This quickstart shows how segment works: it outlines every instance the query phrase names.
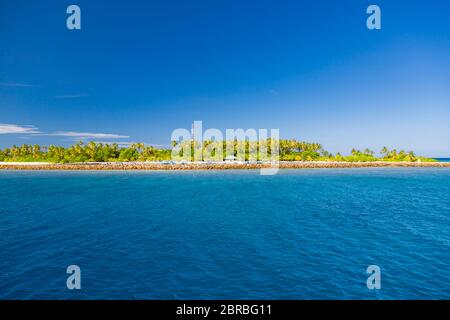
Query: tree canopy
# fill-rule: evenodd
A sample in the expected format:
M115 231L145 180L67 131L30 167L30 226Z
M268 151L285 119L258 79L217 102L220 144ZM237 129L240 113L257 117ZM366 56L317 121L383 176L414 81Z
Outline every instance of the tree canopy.
M24 144L20 146L14 146L0 150L0 161L11 162L42 162L65 163L90 162L119 162L142 161L169 161L172 157L172 150L168 148L158 148L140 143L135 143L125 147L121 147L116 143L108 144L91 142L85 143L81 141L68 147L49 145L51 146L30 145ZM334 155L324 149L321 144L294 140L279 140L279 160L284 161L335 161L358 162L383 161L402 162L415 162L420 161L427 162L435 160L418 156L413 152L393 149L383 148L377 157L374 151L368 149L362 150L352 149L350 155L344 156L339 153ZM226 142L204 141L201 150L211 152L223 159L236 156L239 148L245 148L245 160L249 160L249 151L260 150L260 144L256 142L243 141L245 142L233 141L233 154L227 154ZM186 142L192 144L192 160L194 153L194 142ZM267 144L268 154L271 153L269 140ZM178 142L172 142L172 147L177 146ZM217 152L223 152L223 158ZM223 144L218 148L218 144Z

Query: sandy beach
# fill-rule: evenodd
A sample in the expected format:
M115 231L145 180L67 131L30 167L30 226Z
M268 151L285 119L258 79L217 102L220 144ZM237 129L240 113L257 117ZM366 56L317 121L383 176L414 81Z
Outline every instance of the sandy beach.
M271 163L235 163L231 162L215 163L189 163L179 164L155 162L121 162L71 163L65 164L34 162L0 162L0 170L216 170L239 169L258 169L271 167ZM285 169L322 168L390 168L394 167L431 168L450 168L450 163L438 162L346 162L300 161L283 161L278 164L278 168Z

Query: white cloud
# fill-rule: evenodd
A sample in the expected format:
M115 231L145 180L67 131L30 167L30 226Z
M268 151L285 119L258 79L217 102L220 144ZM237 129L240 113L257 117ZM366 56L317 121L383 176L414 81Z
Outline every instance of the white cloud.
M135 142L125 141L111 141L97 140L99 141L94 141L92 142L106 144L111 145L115 143L119 145L121 147L125 147L130 146L133 144L140 143L144 143L145 146L162 147L166 148L170 148L171 146L168 144L163 145L161 144L147 143L140 141L141 142L133 141Z
M115 143L121 145L127 146L137 143L137 142L120 141L92 141L96 143L108 144L110 145Z
M79 93L81 94L74 94L62 95L58 95L54 96L54 98L59 99L75 99L80 98L87 97L90 95L83 93Z
M279 95L279 92L277 90L273 89L269 90L269 93L273 95Z
M115 134L103 133L96 133L80 132L62 131L61 131L53 133L47 135L55 136L66 137L77 139L116 139L129 138L129 136Z
M96 133L86 132L64 131L59 131L52 133L44 133L40 131L37 127L30 125L3 124L2 124L0 122L0 134L17 134L33 136L53 136L60 137L73 138L73 140L88 139L121 139L130 138L129 136L109 133Z
M33 134L40 133L40 131L36 127L28 125L22 126L23 125L5 124L0 124L0 134Z
M0 85L2 87L12 87L19 88L32 87L35 85L25 83L21 83L9 82L8 83L2 82Z

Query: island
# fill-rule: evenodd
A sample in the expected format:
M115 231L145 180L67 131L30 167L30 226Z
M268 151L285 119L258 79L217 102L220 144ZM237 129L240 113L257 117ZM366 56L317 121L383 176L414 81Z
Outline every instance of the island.
M260 148L259 143L233 141L235 145L234 154L227 154L224 142L203 141L200 151L211 150L212 145L223 144L220 149L222 153L219 161L194 161L193 155L196 142L192 142L192 148L191 161L178 161L172 160L172 148L159 148L141 143L136 143L126 146L121 146L116 143L97 143L92 141L87 143L81 141L68 147L51 145L50 146L28 145L14 146L0 150L0 169L29 170L205 170L228 169L260 169L274 166L274 159L251 159L246 151L244 159L237 157L237 151L240 146L248 151L253 147ZM321 144L293 140L277 140L278 150L276 166L281 168L349 168L386 167L450 167L450 163L440 162L434 159L419 156L410 151L383 148L378 155L371 149L360 150L354 149L347 155L333 154L325 150ZM172 147L176 147L177 143L172 141Z

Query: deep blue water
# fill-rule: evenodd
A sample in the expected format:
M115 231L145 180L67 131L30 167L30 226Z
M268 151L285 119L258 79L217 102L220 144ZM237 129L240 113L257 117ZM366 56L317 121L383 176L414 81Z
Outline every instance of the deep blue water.
M442 162L450 162L450 158L435 158L437 161Z
M377 169L345 169L285 170L274 176L260 176L258 171L146 172L0 172L0 299L91 299L95 298L150 299L202 299L206 298L299 299L450 299L450 169ZM70 292L66 287L66 267L73 264L80 265L82 290ZM381 290L369 290L366 286L366 267L373 264L381 267Z

